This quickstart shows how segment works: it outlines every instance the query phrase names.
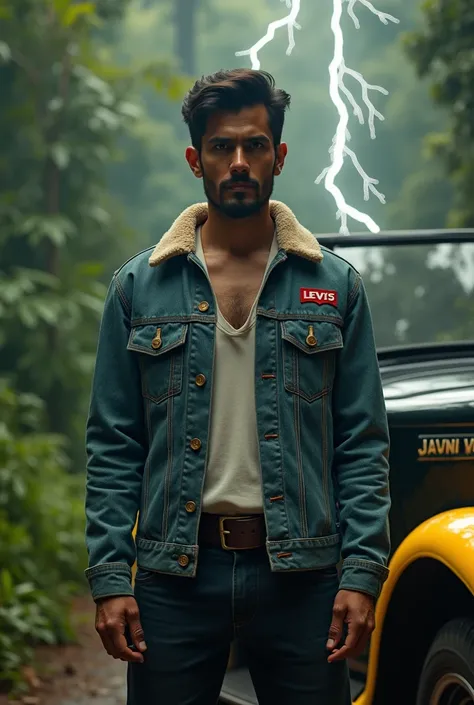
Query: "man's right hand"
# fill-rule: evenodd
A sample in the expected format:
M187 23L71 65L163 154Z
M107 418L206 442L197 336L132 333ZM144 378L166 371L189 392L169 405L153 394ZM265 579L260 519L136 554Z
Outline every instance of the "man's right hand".
M95 627L108 654L123 661L138 663L143 663L144 659L142 652L147 648L144 639L144 633L140 621L139 609L135 598L131 596L106 597L97 601ZM133 651L127 646L126 631L127 627L137 652Z

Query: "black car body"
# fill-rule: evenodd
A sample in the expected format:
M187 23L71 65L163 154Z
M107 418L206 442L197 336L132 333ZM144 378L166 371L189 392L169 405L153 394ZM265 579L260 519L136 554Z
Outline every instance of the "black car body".
M358 262L367 262L368 254L379 254L379 275L372 281L375 268L362 271L373 311L376 339L379 318L386 333L378 352L391 436L392 554L389 577L377 606L377 627L366 656L350 664L353 700L359 705L472 705L474 701L474 263L473 253L474 231L442 231L318 237L322 245L335 250L351 261L350 248L358 250ZM257 703L248 671L237 647L222 690L221 702L230 705ZM439 253L444 246L446 254L438 259L440 267L427 266L425 281L420 267L420 284L413 278L414 262L429 261L428 255ZM374 314L380 294L387 295L382 268L392 276L387 285L394 292ZM405 325L392 319L389 323L392 310L404 311ZM458 287L456 268L463 261L463 280ZM395 266L386 254L392 247L396 253Z

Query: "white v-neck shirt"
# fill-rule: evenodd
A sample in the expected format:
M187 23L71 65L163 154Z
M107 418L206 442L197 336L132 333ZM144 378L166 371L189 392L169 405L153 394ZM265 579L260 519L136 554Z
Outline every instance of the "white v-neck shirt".
M206 470L202 508L204 512L229 515L263 512L263 502L256 419L255 392L255 346L256 308L263 286L263 276L262 283L246 322L241 328L235 329L224 317L218 307L217 314L215 352L208 460ZM196 254L208 272L201 241L201 232L199 227L196 233ZM265 273L278 252L278 242L275 234L271 247Z

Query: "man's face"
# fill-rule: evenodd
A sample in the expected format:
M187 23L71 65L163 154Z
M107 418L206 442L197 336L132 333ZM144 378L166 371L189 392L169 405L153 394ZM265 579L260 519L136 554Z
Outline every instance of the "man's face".
M186 158L194 174L199 178L203 178L205 193L210 203L219 211L231 218L244 218L259 212L263 206L267 204L273 191L274 177L281 172L287 150L286 145L282 142L275 152L266 106L260 105L243 109L237 113L219 113L211 117L208 121L206 132L202 140L201 153L191 147L186 150Z

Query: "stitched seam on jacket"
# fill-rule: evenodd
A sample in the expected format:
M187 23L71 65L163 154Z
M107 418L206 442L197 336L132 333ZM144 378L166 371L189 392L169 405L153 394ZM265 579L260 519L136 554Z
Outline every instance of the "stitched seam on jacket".
M131 315L131 306L126 297L125 293L118 277L114 276L115 289L121 301L129 316Z

